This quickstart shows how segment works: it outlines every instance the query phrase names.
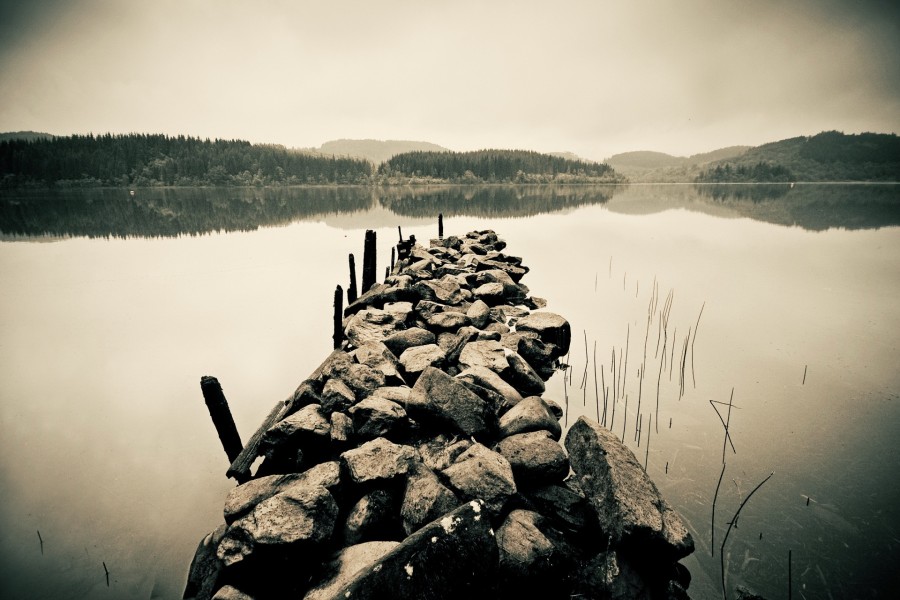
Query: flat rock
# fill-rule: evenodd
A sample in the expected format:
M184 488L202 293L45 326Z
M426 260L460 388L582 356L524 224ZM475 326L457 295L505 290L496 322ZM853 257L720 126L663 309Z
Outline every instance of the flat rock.
M400 360L406 379L411 382L416 382L424 370L436 366L442 366L446 358L445 352L437 344L427 344L429 345L418 346L410 348L401 355Z
M384 338L383 343L395 356L400 357L408 348L430 344L434 344L436 340L435 335L428 330L416 327L396 332Z
M458 362L464 368L477 367L481 367L489 369L499 374L509 369L509 364L505 355L505 348L501 345L499 341L472 341L465 344L459 356Z
M473 291L474 297L488 306L496 306L505 303L504 287L501 283L493 282L488 282L477 287Z
M341 454L341 459L353 481L358 484L370 482L385 481L406 475L409 469L410 463L415 457L415 451L413 447L393 443L383 438L378 438Z
M433 315L425 319L425 322L432 328L443 331L455 331L460 328L471 324L468 317L464 313L455 311L444 311Z
M377 308L368 308L359 311L352 316L344 332L347 339L354 347L359 347L369 342L380 342L393 333L403 328L403 323L398 321L394 315Z
M653 559L674 562L694 551L694 543L681 518L666 504L632 452L605 428L581 416L571 427L566 437L565 444L578 486L584 491L596 514L600 527L613 543L621 545L623 551L644 554L643 560Z
M469 390L461 383L439 369L427 367L416 382L407 404L407 409L412 417L448 426L455 432L478 438L488 438L496 432L497 421L493 409L478 396Z
M330 438L330 421L320 405L312 404L303 407L298 411L275 424L264 434L261 443L261 447L265 452L269 452L286 444L301 443L318 443L327 442Z
M426 280L417 282L412 288L424 299L435 301L450 305L455 305L460 303L463 299L460 286L453 276L445 276L437 280Z
M499 419L499 432L501 437L508 437L516 434L544 430L548 432L554 440L559 440L561 436L561 426L544 401L538 396L531 396L524 399L509 410Z
M443 472L452 488L465 499L483 499L491 514L499 514L506 503L517 491L516 483L509 461L502 455L489 449L481 444L475 444L459 456L455 462Z
M336 378L330 378L325 383L321 395L321 407L327 413L346 410L356 402L356 397L353 391L342 379Z
M525 487L543 485L561 482L569 474L569 464L568 459L562 447L552 438L550 433L546 431L533 431L513 435L505 438L497 444L497 451L508 460L512 468L518 487Z
M383 342L370 342L358 348L353 353L357 361L361 364L381 372L385 379L385 384L390 385L401 385L405 383L400 373L400 364L397 358L387 347Z
M330 598L349 598L360 600L381 600L388 598L395 600L452 600L463 598L474 600L485 600L496 598L495 580L498 570L498 559L496 541L489 521L484 514L481 503L474 501L463 505L411 535L376 563L364 569Z
M417 450L425 466L435 471L442 471L455 462L456 458L470 447L473 442L466 438L461 438L456 436L450 437L445 434L440 433L417 446Z

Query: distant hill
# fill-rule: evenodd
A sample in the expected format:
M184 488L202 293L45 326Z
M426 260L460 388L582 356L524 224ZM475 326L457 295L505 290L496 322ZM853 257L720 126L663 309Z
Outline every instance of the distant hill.
M363 139L363 140L341 139L326 142L312 151L321 154L367 159L376 165L380 164L399 154L416 151L431 151L436 152L447 151L448 149L433 143L416 141Z
M696 180L703 183L804 181L810 182L849 181L900 181L900 138L895 134L864 133L860 134L845 134L835 131L828 131L809 137L796 137L766 144L752 148L739 156L716 161L707 165L697 176Z
M701 154L697 154L687 157L675 156L661 152L645 151L638 151L616 154L605 161L620 173L635 182L689 182L694 180L704 166L712 162L739 156L748 150L750 146L733 146Z
M572 152L565 151L561 152L552 152L546 153L552 156L554 156L574 161L579 161L587 163L596 162L592 160L584 158Z
M42 139L50 139L54 137L53 135L46 133L30 131L20 131L18 132L6 132L0 133L0 142L11 140L19 140L30 141Z

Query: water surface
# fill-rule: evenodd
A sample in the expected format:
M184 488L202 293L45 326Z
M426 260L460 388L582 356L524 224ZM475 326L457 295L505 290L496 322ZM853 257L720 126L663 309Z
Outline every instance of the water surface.
M203 403L198 380L207 373L219 377L245 440L271 408L316 367L330 349L329 310L335 284L345 284L347 253L361 254L364 229L378 231L380 269L386 265L398 228L423 240L436 235L436 215L443 212L447 234L492 227L532 269L523 282L573 324L571 370L550 380L547 395L569 406L568 423L582 414L602 420L605 385L607 424L632 447L668 500L685 516L697 542L697 552L686 561L694 576L692 595L700 599L720 593L719 547L734 511L750 491L771 472L776 473L747 503L725 549L729 588L741 582L772 598L786 596L789 550L796 598L894 597L899 585L893 566L898 552L900 411L896 363L900 333L900 197L897 186L615 186L611 187L343 188L252 190L139 190L134 199L117 189L0 196L0 462L0 587L4 598L180 597L188 564L199 539L220 522L227 464ZM722 465L724 430L709 400L727 403L733 394L730 430L735 449L726 448L726 467L716 505L715 544L711 540L711 504ZM668 328L659 328L660 311L672 291ZM622 365L627 347L627 369L611 370L613 351Z

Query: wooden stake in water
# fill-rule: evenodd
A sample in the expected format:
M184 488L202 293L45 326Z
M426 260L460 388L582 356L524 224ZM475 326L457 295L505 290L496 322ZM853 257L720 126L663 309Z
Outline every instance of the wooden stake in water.
M243 446L221 386L216 378L211 376L203 376L200 383L205 402L221 442L230 462L233 462L242 451Z
M715 491L712 503L711 532L711 542L710 546L711 552L711 557L714 557L714 553L715 543L714 539L715 527L715 512L717 497L723 477L726 465L723 461L722 467Z
M376 232L372 230L366 230L365 234L362 281L362 294L366 293L376 282Z
M334 349L340 348L343 338L343 328L342 324L343 320L343 291L340 285L337 285L334 293L333 332L333 345Z
M350 252L348 260L349 264L349 286L347 292L347 299L348 305L354 303L358 297L358 293L356 272L355 259L354 255Z
M442 213L439 213L438 218L438 235L439 239L443 239L443 217Z
M805 382L807 374L808 365L805 365L804 370L802 385L805 385Z

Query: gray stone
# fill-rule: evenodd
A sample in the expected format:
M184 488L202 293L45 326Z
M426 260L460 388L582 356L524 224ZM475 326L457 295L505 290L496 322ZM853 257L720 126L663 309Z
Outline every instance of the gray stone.
M434 366L442 366L446 358L444 351L437 344L429 344L422 346L417 346L404 351L400 358L400 362L402 366L407 380L411 382L416 382L423 371Z
M399 542L391 541L372 541L346 547L341 550L336 557L327 564L323 573L314 581L310 590L303 596L303 600L333 600L338 590L345 585L362 570L375 564L392 550L399 546Z
M508 369L502 372L502 376L514 387L522 393L532 395L540 395L544 393L545 387L543 380L539 374L517 353L507 349L505 357L509 367Z
M506 503L517 491L516 485L512 469L507 459L500 454L489 449L481 444L475 444L459 456L454 464L442 471L452 488L465 499L482 499L491 513L495 515L499 514Z
M518 404L522 399L521 394L494 372L488 369L480 367L471 367L464 370L457 376L458 378L487 388L503 396L505 401L505 405L501 411Z
M385 385L385 376L379 371L362 364L352 363L343 368L332 370L332 377L339 377L354 393L357 400L361 400L369 395L376 389Z
M455 311L445 311L433 315L425 319L426 323L432 328L444 331L455 331L460 328L471 324L468 318L464 313Z
M533 511L517 509L510 512L496 533L499 552L502 584L506 592L524 593L529 597L563 597L558 594L565 593L563 577L576 563L572 547L556 532L552 528L544 517Z
M500 270L506 272L514 282L519 282L522 278L529 270L527 267L518 266L509 263L496 260L481 260L476 267L476 271L487 270Z
M215 530L204 537L199 544L189 568L188 578L182 597L186 599L207 600L212 597L216 584L224 563L217 557L217 548L226 531L226 525L222 524Z
M489 369L499 374L509 369L509 364L505 355L505 348L497 341L473 341L465 344L459 357L459 363L463 368L480 367Z
M415 457L415 450L410 446L395 444L383 438L378 438L362 445L357 448L344 452L341 456L342 462L346 467L351 478L354 482L360 484L370 482L386 481L406 475L409 469L410 463Z
M420 420L436 422L450 427L456 432L482 439L489 437L496 432L497 421L493 410L479 397L468 389L461 383L439 369L427 367L417 381L409 398L407 409L412 417Z
M615 544L619 544L625 552L641 552L645 560L676 561L693 552L694 543L681 518L666 504L632 452L605 428L581 416L571 427L566 437L565 443L578 485L585 493L595 512L600 526Z
M344 332L347 339L354 347L359 347L369 342L381 341L388 336L403 328L403 324L398 322L394 315L376 308L368 308L359 311L351 318Z
M451 465L455 461L458 456L471 447L472 443L468 438L449 437L445 434L441 433L427 440L419 445L417 449L425 466L435 471L442 471Z
M541 340L546 344L553 344L555 357L563 356L568 352L571 340L571 329L568 321L559 315L551 312L539 311L530 314L519 319L516 324L516 331L532 331L538 334Z
M537 396L530 396L510 409L499 420L499 433L502 438L521 433L544 430L550 433L553 439L558 441L561 436L561 427L557 419L551 414L543 400Z
M413 311L413 306L412 302L392 302L384 304L383 309L384 311L394 317L395 321L402 324L408 320Z
M230 490L226 498L224 508L224 516L226 523L231 523L246 514L262 501L295 486L319 485L333 491L340 485L340 467L336 460L318 464L301 473L294 473L282 475L271 475L251 480Z
M376 489L365 494L353 505L348 513L343 530L343 540L345 545L352 545L367 541L391 538L392 534L399 533L399 514L395 507L395 500L391 493L383 489Z
M321 443L330 440L330 422L320 405L312 404L302 408L297 412L280 421L264 433L261 443L261 447L265 453L269 453L295 439L303 443Z
M261 502L247 515L236 521L230 526L218 547L217 554L227 568L249 560L259 546L295 546L300 544L311 549L331 538L338 511L337 503L324 487L311 485L295 487L275 495Z
M347 443L354 437L353 424L349 416L341 412L333 412L330 417L331 429L331 441L339 446Z
M445 276L440 279L427 281L421 281L415 284L412 288L425 300L437 301L444 304L453 305L458 304L463 300L460 287L456 280L451 276Z
M486 326L490 318L490 313L489 306L482 300L478 299L470 306L466 313L475 328L481 329Z
M640 573L626 557L620 556L616 551L600 552L583 564L574 577L576 584L573 592L587 598L600 598L612 600L650 600L655 597L652 593L652 588Z
M500 283L494 282L490 282L481 285L474 289L473 293L476 298L489 306L496 306L505 303L504 286Z
M354 351L354 356L358 362L382 373L387 385L401 385L405 383L400 373L400 364L397 358L387 347L383 342L370 342L360 347Z
M536 511L550 520L560 529L584 540L586 546L603 547L606 542L599 533L586 498L580 491L569 486L565 483L549 485L529 489L522 494Z
M415 327L394 333L384 339L383 343L395 356L400 357L408 348L430 344L434 344L436 340L435 335L426 329Z
M485 600L496 597L495 587L498 564L496 541L481 503L474 501L463 505L411 535L380 560L360 572L347 584L330 597L335 599L378 600L389 598L396 600L448 600L462 598Z
M253 597L230 585L225 585L217 591L211 600L253 600Z
M380 398L394 402L402 406L406 406L411 389L409 386L386 386L377 389L371 394L370 398Z
M325 412L344 411L356 402L356 398L352 389L342 380L338 378L331 378L326 381L321 394L321 407Z
M553 440L550 433L542 430L516 434L505 438L497 444L497 451L509 461L519 487L530 487L561 482L569 474L569 464L568 459L563 449L557 442Z
M349 413L352 419L355 433L360 439L373 439L378 437L387 436L404 428L406 424L406 412L403 407L395 402L382 398L370 396L349 409Z
M408 478L401 508L401 516L404 530L408 536L430 522L459 506L460 501L452 491L442 484L436 474L430 468L420 464Z

